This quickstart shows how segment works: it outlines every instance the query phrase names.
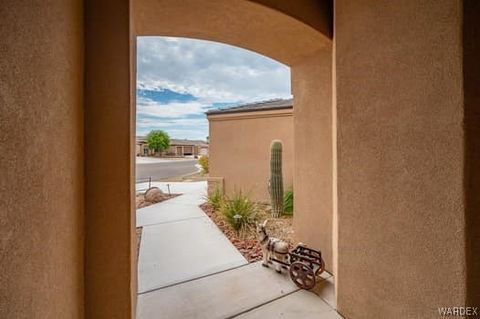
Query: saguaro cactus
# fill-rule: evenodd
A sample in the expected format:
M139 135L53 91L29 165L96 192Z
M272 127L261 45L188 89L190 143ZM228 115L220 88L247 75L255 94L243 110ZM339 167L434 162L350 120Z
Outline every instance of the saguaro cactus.
M271 200L272 210L272 217L279 217L283 212L283 187L282 164L282 142L279 140L273 140L271 144L270 174L269 185L269 191Z

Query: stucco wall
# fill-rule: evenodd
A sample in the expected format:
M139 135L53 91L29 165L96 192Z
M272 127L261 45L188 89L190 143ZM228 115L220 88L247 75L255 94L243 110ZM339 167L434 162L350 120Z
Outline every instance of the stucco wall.
M327 270L333 271L332 244L332 222L333 212L332 203L333 197L332 177L333 158L332 151L332 53L331 48L326 48L292 67L292 90L294 94L295 169L294 174L295 204L294 224L295 234L297 240L322 251L322 257L325 261Z
M216 41L233 45L248 49L270 57L288 65L292 65L322 48L330 44L331 28L331 21L330 0L305 0L299 1L269 0L250 1L244 0L211 0L207 1L189 0L133 0L132 4L134 19L133 24L136 35L157 35L186 37ZM304 24L301 20L308 21Z
M83 101L83 18L82 1L55 0L46 2L38 1L4 0L0 6L0 196L0 318L83 318L84 313L83 264Z
M134 132L135 114L133 107L135 69L133 59L134 42L130 32L130 0L87 0L86 4L85 99L85 206L86 225L85 296L87 318L133 318L135 313L136 289L136 264L134 260L136 247L134 201L134 157L135 137Z
M273 139L280 139L283 143L283 164L284 186L286 190L293 188L293 162L294 146L292 109L288 110L240 113L233 115L209 115L210 157L210 176L216 178L224 178L225 193L230 196L236 191L241 191L249 195L252 199L266 202L270 200L267 185L269 176L270 154L270 144Z
M465 159L466 215L466 225L467 263L466 267L467 273L467 305L480 305L480 299L480 214L477 214L480 210L480 123L480 43L480 2L475 0L464 0L463 17L464 17L463 26L463 63L465 116Z
M465 306L466 276L465 254L464 155L462 70L462 39L461 2L448 0L422 1L359 1L337 0L335 4L335 26L338 140L338 310L349 318L438 318L437 306Z

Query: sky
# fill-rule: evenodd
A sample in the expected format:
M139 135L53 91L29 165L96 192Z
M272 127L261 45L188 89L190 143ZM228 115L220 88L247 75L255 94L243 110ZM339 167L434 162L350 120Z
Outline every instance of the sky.
M150 130L161 129L167 132L172 138L205 140L208 135L208 122L204 113L210 109L227 107L241 104L278 98L290 98L290 71L289 67L269 58L251 51L228 45L209 41L167 37L137 37L137 135L146 135Z

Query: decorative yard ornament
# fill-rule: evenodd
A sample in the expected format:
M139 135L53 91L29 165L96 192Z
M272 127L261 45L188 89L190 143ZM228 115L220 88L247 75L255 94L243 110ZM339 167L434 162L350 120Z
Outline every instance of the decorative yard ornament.
M268 186L269 191L271 200L272 212L272 216L276 218L280 217L283 212L283 197L284 193L283 188L282 163L282 142L279 140L273 140L271 144L270 175Z
M257 232L261 247L262 247L263 260L262 265L268 268L268 264L272 259L276 259L284 263L287 263L288 253L289 244L286 242L277 238L270 237L267 233L265 228L268 220L264 220L263 224L257 224ZM280 263L275 264L276 271L280 273L282 267Z
M311 289L316 285L316 280L325 269L325 264L321 256L321 252L307 247L301 243L296 246L292 251L288 251L289 246L287 242L276 238L271 238L267 233L265 228L267 220L262 223L257 225L257 231L263 254L263 260L262 265L267 268L269 263L275 264L275 268L277 272L281 273L281 268L289 268L289 273L292 280L300 289Z

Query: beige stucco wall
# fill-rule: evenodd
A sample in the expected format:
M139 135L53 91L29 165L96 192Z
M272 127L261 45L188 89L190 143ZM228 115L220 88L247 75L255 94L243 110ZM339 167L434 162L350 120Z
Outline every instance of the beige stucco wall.
M297 5L289 4L283 0L260 0L256 1L238 0L211 0L207 1L189 0L133 0L132 5L134 19L133 23L135 35L156 35L188 37L222 42L248 49L270 57L286 64L291 65L301 60L305 57L330 44L330 36L332 32L331 21L330 0L303 0ZM303 18L307 23L300 22Z
M82 2L60 0L44 2L36 1L4 0L0 6L0 220L0 318L84 318L83 189L83 22Z
M224 190L227 195L231 195L236 191L241 191L247 194L254 200L265 202L269 201L269 195L267 186L270 170L270 144L273 139L280 139L283 143L283 166L284 186L286 190L293 188L293 162L294 146L292 109L283 110L227 114L209 115L209 134L210 138L209 161L210 177L223 179Z
M135 136L134 132L135 114L133 106L135 94L133 77L135 73L134 52L134 43L130 31L130 0L88 0L86 6L85 100L85 203L86 233L85 288L86 318L131 318L135 316L136 288L136 249L134 195Z
M338 310L348 318L438 318L437 306L466 306L465 220L464 175L464 126L462 59L462 5L460 1L441 0L429 1L359 1L337 0L335 4L335 33L338 130Z
M322 255L328 271L333 272L332 222L333 214L333 189L332 118L332 53L331 48L325 48L315 54L292 67L292 90L294 94L294 113L295 161L294 178L295 200L294 224L295 236L297 240L322 251Z

